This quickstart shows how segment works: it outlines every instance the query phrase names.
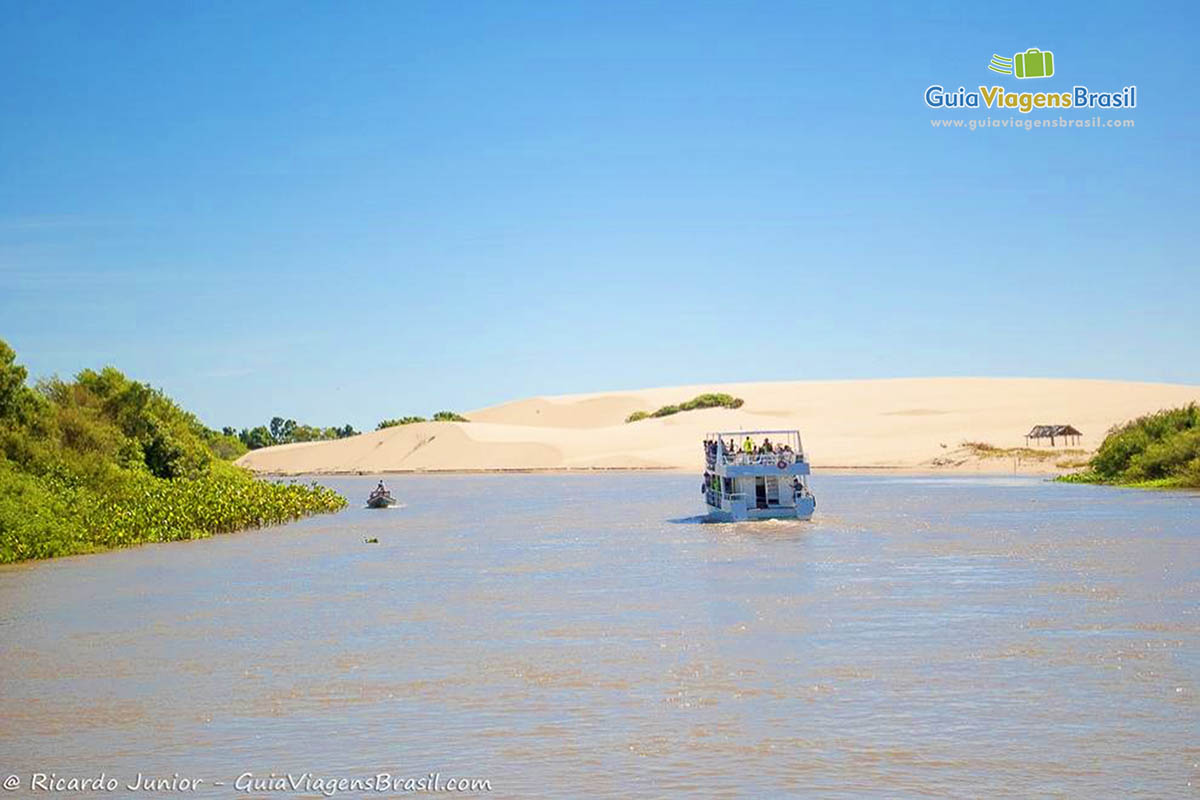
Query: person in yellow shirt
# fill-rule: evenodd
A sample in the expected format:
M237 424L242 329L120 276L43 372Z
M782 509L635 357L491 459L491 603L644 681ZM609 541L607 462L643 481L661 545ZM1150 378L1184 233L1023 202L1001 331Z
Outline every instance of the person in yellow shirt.
M754 445L750 437L747 436L743 444L743 452L747 454L752 454L754 451Z

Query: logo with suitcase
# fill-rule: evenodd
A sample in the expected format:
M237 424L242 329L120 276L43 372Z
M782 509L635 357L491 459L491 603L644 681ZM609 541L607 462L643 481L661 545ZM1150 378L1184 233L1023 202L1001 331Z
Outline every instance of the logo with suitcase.
M1018 79L1053 77L1055 69L1053 53L1049 51L1043 51L1037 48L1030 48L1024 52L1016 53L1010 58L994 54L988 66L989 70L1002 74L1014 75Z

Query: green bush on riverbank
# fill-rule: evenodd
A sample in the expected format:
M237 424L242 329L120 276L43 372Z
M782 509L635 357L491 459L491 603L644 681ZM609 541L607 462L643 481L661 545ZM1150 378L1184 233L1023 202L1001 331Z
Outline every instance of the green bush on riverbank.
M258 480L221 458L237 451L226 435L210 430L159 391L127 378L116 369L84 370L72 382L52 379L27 387L25 370L15 363L14 351L0 340L0 563L66 555L148 542L199 538L222 532L283 522L314 513L339 510L346 501L331 490L316 486L282 485Z
M1162 487L1200 487L1200 407L1193 403L1181 408L1166 410L1144 416L1110 430L1085 471L1060 479L1069 482L1100 483Z

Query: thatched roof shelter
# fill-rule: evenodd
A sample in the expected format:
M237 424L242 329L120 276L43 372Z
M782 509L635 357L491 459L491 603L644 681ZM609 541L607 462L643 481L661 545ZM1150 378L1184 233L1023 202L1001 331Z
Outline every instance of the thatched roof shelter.
M1054 425L1035 425L1025 437L1028 446L1031 440L1037 445L1043 439L1050 438L1050 446L1056 446L1056 439L1062 439L1064 444L1078 444L1082 435L1076 428L1068 424L1058 424Z

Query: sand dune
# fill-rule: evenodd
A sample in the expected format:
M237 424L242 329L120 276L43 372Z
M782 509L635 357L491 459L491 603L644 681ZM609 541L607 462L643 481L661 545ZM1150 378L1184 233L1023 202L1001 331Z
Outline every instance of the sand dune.
M256 471L286 474L407 471L620 468L702 469L701 441L706 432L798 427L814 467L956 468L1012 472L1013 459L975 459L958 447L964 441L986 442L999 447L1019 447L1033 424L1071 423L1084 433L1082 448L1095 448L1110 426L1147 412L1200 400L1200 386L1084 380L1034 379L940 378L726 384L531 398L470 412L471 423L422 423L373 432L342 440L281 446L252 451L237 462ZM740 410L709 409L625 424L628 414L686 400L703 392L726 392L746 400ZM1015 465L1023 471L1056 471L1055 460Z

